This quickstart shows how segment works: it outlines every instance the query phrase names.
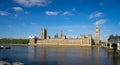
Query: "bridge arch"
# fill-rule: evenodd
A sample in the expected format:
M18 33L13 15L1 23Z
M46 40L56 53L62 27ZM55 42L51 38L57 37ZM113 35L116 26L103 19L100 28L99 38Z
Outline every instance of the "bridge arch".
M115 52L118 48L118 47L117 43L113 43L112 46L112 47Z
M110 43L107 43L107 47L109 48L110 47Z

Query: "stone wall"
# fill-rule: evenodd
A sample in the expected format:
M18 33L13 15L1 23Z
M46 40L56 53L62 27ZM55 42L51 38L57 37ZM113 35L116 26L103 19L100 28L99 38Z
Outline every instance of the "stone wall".
M73 45L86 46L91 46L91 42L92 44L91 40L87 39L82 39L84 40L80 39L40 39L38 40L37 40L35 45L71 45L75 46Z

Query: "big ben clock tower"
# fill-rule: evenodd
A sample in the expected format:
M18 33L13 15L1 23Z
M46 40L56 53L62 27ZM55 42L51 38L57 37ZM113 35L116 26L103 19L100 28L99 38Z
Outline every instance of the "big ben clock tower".
M96 24L95 35L96 35L95 42L96 45L99 45L100 39L100 33L99 35L100 30L97 22Z

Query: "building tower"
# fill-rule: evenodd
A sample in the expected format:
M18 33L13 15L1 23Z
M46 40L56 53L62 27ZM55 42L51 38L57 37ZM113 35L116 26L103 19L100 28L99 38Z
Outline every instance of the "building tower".
M96 34L95 43L97 45L99 45L100 39L100 33L99 35L100 31L98 23L96 23L95 36Z
M63 34L61 29L60 34L60 39L62 39Z
M92 44L92 34L89 34L88 37L89 44L93 45Z
M47 37L47 30L45 28L41 28L41 39L46 39Z
M35 44L37 39L35 36L29 36L29 45Z

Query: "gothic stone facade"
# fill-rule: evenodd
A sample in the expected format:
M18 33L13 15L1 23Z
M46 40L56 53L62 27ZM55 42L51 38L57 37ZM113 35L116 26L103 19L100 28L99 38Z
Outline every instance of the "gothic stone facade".
M74 46L72 45L83 46L91 46L95 40L95 44L99 44L99 28L97 24L96 26L96 31L95 29L96 33L96 39L93 41L92 35L90 33L87 37L84 35L80 35L80 37L78 38L66 38L66 37L62 32L62 30L60 33L59 38L57 34L55 37L56 38L52 38L49 36L47 36L47 30L44 28L41 29L41 38L39 39L34 36L30 36L29 38L30 42L29 40L29 45L70 45Z
M33 45L72 45L85 46L91 46L92 42L92 35L89 34L87 38L85 35L81 35L80 38L66 38L65 34L64 36L62 32L60 32L60 37L58 38L50 38L50 36L47 37L47 30L45 29L41 29L41 39L36 38L35 36L31 36L30 39L30 43L28 44Z

